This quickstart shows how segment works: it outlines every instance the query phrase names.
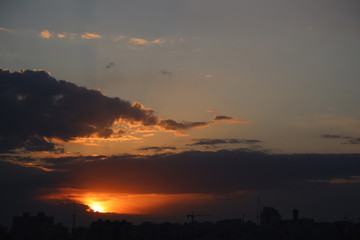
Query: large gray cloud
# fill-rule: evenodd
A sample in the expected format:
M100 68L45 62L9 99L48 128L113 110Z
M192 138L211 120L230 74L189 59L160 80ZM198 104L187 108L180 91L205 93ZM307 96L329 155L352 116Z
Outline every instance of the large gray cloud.
M175 193L197 192L208 193L229 193L241 190L265 190L292 185L306 186L310 184L315 185L317 180L327 181L336 178L349 178L360 174L360 155L340 154L295 154L284 155L268 154L261 152L245 150L228 151L224 150L215 152L192 151L169 155L159 155L142 157L136 156L120 156L110 157L103 161L95 161L89 164L82 164L72 169L74 179L70 180L89 186L93 184L107 187L111 189L117 189L127 191L152 193L150 192ZM92 175L91 179L85 178Z
M222 150L214 152L192 151L173 154L154 155L86 156L51 158L35 159L30 158L12 157L17 162L29 163L37 160L37 164L45 166L56 171L46 172L47 176L56 176L55 184L60 182L71 188L74 184L79 187L88 187L98 185L121 192L148 193L154 192L161 193L184 193L195 192L220 194L221 193L230 193L239 190L254 190L278 188L285 185L312 184L328 182L333 184L332 179L350 179L360 175L360 154L270 154L258 151L242 149L238 150ZM4 167L8 166L22 173L28 169L32 172L31 168L14 167L9 163L3 163ZM11 156L2 156L3 160L10 159ZM45 181L44 187L51 182ZM10 175L15 176L16 172Z
M105 96L97 90L90 90L62 80L57 80L44 70L33 71L29 70L16 72L12 72L0 69L0 107L1 111L0 126L0 152L8 152L20 148L25 151L60 150L51 139L58 139L62 141L68 141L78 137L87 137L94 134L104 138L111 136L115 131L110 127L116 120L120 120L145 126L156 126L164 130L173 131L186 130L190 128L206 126L209 122L179 122L169 119L161 119L154 114L153 110L144 107L139 103L133 103L117 98L112 98Z

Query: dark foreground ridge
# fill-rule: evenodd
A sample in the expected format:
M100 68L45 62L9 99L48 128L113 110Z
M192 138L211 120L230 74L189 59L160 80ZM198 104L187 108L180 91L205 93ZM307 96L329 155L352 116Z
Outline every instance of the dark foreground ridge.
M0 225L0 240L188 240L198 239L209 240L306 240L360 240L360 222L356 223L348 220L344 220L332 222L317 222L308 218L299 218L299 210L293 209L293 219L289 220L282 220L280 215L277 210L271 207L264 207L260 215L260 223L258 224L242 219L234 219L222 220L215 223L207 222L196 222L192 217L191 222L182 224L178 223L159 223L145 222L136 226L125 220L117 220L113 221L100 219L91 223L89 227L77 227L70 230L61 224L55 224L53 217L46 216L45 213L38 213L36 217L24 212L22 216L14 217L10 231Z

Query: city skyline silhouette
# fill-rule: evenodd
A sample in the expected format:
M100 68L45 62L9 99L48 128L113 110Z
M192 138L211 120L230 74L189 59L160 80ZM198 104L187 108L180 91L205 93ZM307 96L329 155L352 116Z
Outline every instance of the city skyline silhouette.
M12 229L13 217L29 213L28 220L39 212L57 220L44 218L53 231L69 235L72 225L94 230L108 228L116 235L121 226L134 238L145 237L147 230L162 239L159 228L176 238L196 237L188 232L192 225L200 227L197 238L226 238L227 231L234 232L233 238L261 238L266 231L272 239L279 235L295 239L307 238L299 233L308 227L322 233L324 228L335 234L328 238L355 237L360 210L360 83L359 79L360 45L360 3L355 0L307 0L297 1L275 0L225 0L221 1L193 0L176 1L172 0L103 0L21 1L1 0L0 8L0 225ZM260 227L262 211L267 211L270 220L281 224L270 229ZM289 222L296 214L303 221L300 225ZM122 218L132 224L121 223ZM99 218L107 223L96 223ZM141 235L131 235L132 230Z

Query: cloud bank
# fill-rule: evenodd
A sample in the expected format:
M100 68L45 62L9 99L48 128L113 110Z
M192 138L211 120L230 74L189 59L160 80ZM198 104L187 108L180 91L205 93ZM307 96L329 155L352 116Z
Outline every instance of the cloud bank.
M87 156L52 158L42 158L42 164L52 168L53 172L42 173L42 175L52 176L52 181L44 181L44 186L55 187L61 183L62 187L76 187L86 189L142 194L153 193L171 194L188 193L227 194L239 191L267 190L296 187L306 188L317 183L325 183L340 184L351 183L353 179L358 179L360 168L360 154L270 154L259 151L243 150L197 151L190 151L173 154L153 155ZM19 169L19 173L26 172L23 168L7 163L1 163L11 169ZM27 158L18 158L18 161L35 162L37 159ZM149 147L142 150L158 150L154 147ZM163 147L167 149L174 149L171 147ZM40 170L27 170L31 172Z
M43 159L56 171L48 172L35 168L28 168L5 162L0 161L0 186L4 191L4 202L9 206L14 206L14 201L21 206L25 206L27 201L35 201L36 196L51 195L56 194L66 189L83 193L99 194L131 195L188 196L190 203L193 195L213 196L213 205L207 207L207 211L232 212L247 209L256 209L256 199L260 195L265 203L284 208L288 211L295 206L314 215L330 216L332 217L357 216L360 198L359 190L360 154L269 154L257 151L234 150L230 151L222 150L214 152L191 151L174 154L168 154L144 156L139 155L107 156L90 156ZM179 201L174 205L168 206L166 211L170 213L178 209L187 210L192 209L191 204ZM64 200L69 201L68 197L71 192L64 192ZM28 163L36 159L22 159Z

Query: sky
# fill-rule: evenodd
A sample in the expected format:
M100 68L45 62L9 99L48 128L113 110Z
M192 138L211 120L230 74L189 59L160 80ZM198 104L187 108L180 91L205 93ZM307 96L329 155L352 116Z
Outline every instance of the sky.
M104 0L25 1L1 0L0 7L0 102L2 116L0 122L0 154L1 188L4 192L0 209L3 214L0 223L9 224L11 217L24 211L45 211L65 221L76 203L84 220L99 216L100 212L123 214L130 219L135 216L145 220L160 215L166 220L186 221L185 215L192 211L211 214L213 219L246 216L255 222L257 198L261 197L263 204L277 207L285 217L289 217L292 208L297 207L304 216L325 220L348 217L354 219L359 218L360 150L360 65L360 3L355 0L320 0L314 1L254 0L186 0L182 1L166 0Z

